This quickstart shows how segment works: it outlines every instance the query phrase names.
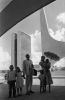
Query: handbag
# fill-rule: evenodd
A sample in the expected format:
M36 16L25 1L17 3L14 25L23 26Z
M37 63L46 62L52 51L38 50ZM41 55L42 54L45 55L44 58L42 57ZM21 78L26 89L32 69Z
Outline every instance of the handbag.
M33 75L36 76L37 76L37 70L35 69L33 69Z

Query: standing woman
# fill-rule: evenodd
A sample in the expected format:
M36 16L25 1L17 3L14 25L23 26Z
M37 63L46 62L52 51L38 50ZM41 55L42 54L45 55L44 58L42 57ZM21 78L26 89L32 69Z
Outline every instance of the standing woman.
M40 65L42 70L43 70L44 74L44 78L43 87L43 92L46 92L46 72L45 68L46 64L45 60L45 56L41 56L41 60L39 64Z
M49 92L51 92L51 84L53 84L53 80L52 79L50 70L51 64L49 60L50 59L46 59L46 68L45 66L46 72L46 82L48 86L49 84Z

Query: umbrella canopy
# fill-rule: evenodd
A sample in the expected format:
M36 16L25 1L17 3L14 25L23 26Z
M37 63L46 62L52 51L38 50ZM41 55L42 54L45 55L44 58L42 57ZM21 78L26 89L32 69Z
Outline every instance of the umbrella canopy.
M48 52L44 52L44 55L52 60L58 61L60 58L57 54L47 51Z

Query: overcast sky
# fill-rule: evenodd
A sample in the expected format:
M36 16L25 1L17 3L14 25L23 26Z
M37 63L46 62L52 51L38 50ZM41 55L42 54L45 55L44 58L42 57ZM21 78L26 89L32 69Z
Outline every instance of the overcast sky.
M56 1L50 4L44 8L47 20L49 34L48 35L50 34L52 38L53 43L55 39L56 42L54 43L55 48L53 49L55 50L52 49L54 47L51 46L49 41L47 41L47 44L45 47L45 49L47 45L47 50L49 46L49 48L52 48L50 49L49 50L55 51L55 54L57 50L57 54L60 47L59 56L64 57L65 55L65 0L56 0ZM0 52L2 52L6 54L4 55L8 55L7 57L7 61L9 60L10 62L11 52L11 34L16 32L20 31L24 32L28 34L33 34L37 37L34 37L33 35L33 39L34 38L38 37L37 38L35 41L33 48L34 47L34 52L38 52L38 55L41 55L41 39L40 37L39 39L41 30L40 27L40 10L36 12L25 19L17 24L17 25L12 28L6 33L1 37L0 38ZM1 58L3 56L2 53L1 54L2 56L0 56L0 60ZM56 45L55 46L55 43L58 44ZM35 47L36 45L37 47L36 49ZM40 43L39 41L40 38ZM58 45L59 43L59 46L57 46ZM38 32L38 36L37 34ZM39 56L38 57L39 59Z

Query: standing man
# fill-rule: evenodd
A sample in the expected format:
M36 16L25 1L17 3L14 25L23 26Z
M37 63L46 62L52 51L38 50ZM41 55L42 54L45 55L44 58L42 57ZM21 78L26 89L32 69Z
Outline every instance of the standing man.
M28 54L26 54L25 58L26 56L26 60L23 61L23 75L26 76L26 95L30 95L30 93L34 93L32 90L32 80L33 76L32 78L33 74L33 64L31 59L30 61L30 55Z

